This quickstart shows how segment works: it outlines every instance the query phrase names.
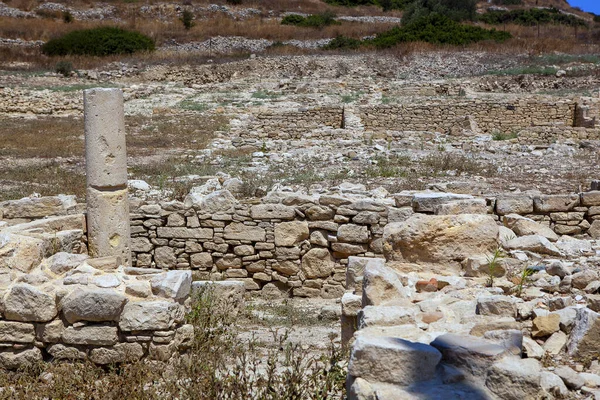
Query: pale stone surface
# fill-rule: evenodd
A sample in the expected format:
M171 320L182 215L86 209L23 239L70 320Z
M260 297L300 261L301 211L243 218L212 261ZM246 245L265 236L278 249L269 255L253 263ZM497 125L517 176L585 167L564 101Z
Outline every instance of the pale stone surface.
M505 243L504 247L509 250L521 250L528 251L555 256L561 256L562 254L559 249L546 238L540 235L530 235L526 236L523 236L509 240Z
M413 209L417 212L435 212L438 206L457 200L469 200L474 198L468 195L440 192L418 192L413 195L411 202Z
M62 313L66 320L71 324L78 321L89 321L93 322L114 321L118 321L120 315L128 299L122 294L118 292L110 290L98 289L78 288L65 297L61 302L62 308Z
M43 197L27 197L17 200L12 200L2 203L2 209L4 218L41 218L54 215L58 216L67 214L69 210L75 207L76 203L75 196L71 195L70 196L60 195L59 196Z
M224 235L225 239L240 240L247 240L257 242L264 242L266 237L266 233L264 229L256 226L251 226L240 223L235 223L235 222L226 226L224 231Z
M131 362L136 361L143 357L144 351L140 343L119 343L110 348L106 347L95 348L90 351L90 360L95 363L101 365L112 364L124 362Z
M434 207L434 213L437 215L445 215L468 214L487 214L488 208L485 199L465 199L463 200L458 200L452 201L448 203L438 205Z
M84 113L86 144L86 174L88 185L97 188L114 188L121 187L127 184L127 165L123 100L123 94L120 89L106 88L96 88L84 90Z
M68 346L59 343L51 345L47 349L48 353L56 360L86 360L87 356L86 352L79 349L75 347Z
M45 259L45 264L48 265L48 269L53 273L59 275L66 273L80 265L87 259L88 259L88 255L84 254L72 254L64 252L60 252L55 254L46 260Z
M558 331L560 323L560 315L555 313L551 313L547 315L540 315L533 319L532 333L532 337L544 337L549 336Z
M551 241L557 241L559 237L552 229L547 226L542 225L530 219L514 214L510 214L503 217L504 224L519 236L540 235Z
M550 336L543 345L543 349L552 355L556 355L560 353L564 349L568 339L568 335L561 331L557 331Z
M461 215L436 216L416 214L406 221L399 223L392 223L385 226L383 238L387 245L386 258L390 260L431 263L440 263L461 261L474 254L485 254L493 252L498 247L498 228L493 218L487 215L466 214Z
M190 193L185 199L184 203L186 207L192 207L200 212L212 214L220 212L225 212L230 211L237 202L235 198L228 189L214 191L206 195L192 191Z
M34 340L34 325L29 323L16 322L10 321L0 321L0 341L3 342L28 343L32 343Z
M432 347L424 344L411 342L397 338L361 336L355 341L349 364L348 373L353 376L375 381L408 385L433 378L437 364L442 357L439 351Z
M415 323L415 313L413 309L396 306L365 306L358 314L358 327L361 329L373 326L394 326Z
M56 316L58 312L54 293L51 294L44 292L33 286L25 283L20 283L12 286L10 290L5 294L3 299L4 307L4 317L9 320L29 322L46 322L51 320Z
M180 304L167 301L151 301L133 302L129 301L124 308L119 321L119 328L124 331L164 330L170 329L176 321L180 320L183 316Z
M534 398L539 394L541 374L541 367L538 361L533 359L506 358L493 364L490 369L485 383L488 388L501 399L512 400L521 400L529 398Z
M154 276L151 281L153 295L167 298L171 298L177 301L183 300L189 296L191 288L192 277L191 276L191 271L168 271L168 272Z
M307 278L316 278L329 276L333 271L335 265L333 258L327 249L315 248L307 252L302 259L301 267L302 271Z
M567 366L560 366L554 370L554 373L560 377L568 388L575 390L579 390L585 383L584 377L582 377L575 371L571 368Z
M515 317L517 314L517 302L513 297L498 295L496 296L491 296L479 297L477 300L477 313L481 315L494 315L511 317Z
M576 356L582 358L591 357L597 354L597 350L600 346L600 314L585 308L579 308L577 312L576 318L574 322L574 326L567 344L568 354L572 356Z
M380 305L407 297L407 293L398 276L393 270L379 263L368 263L365 268L363 279L363 287L362 296L363 306L376 305Z
M349 243L367 243L369 239L369 232L366 226L357 225L353 224L344 224L339 227L337 233L338 240Z
M260 204L258 205L252 206L250 210L252 219L274 219L289 220L295 218L295 211L293 207L288 206L281 204Z
M130 245L129 204L127 197L128 195L127 189L114 190L110 191L101 191L89 186L87 190L88 230L88 247L90 256L94 257L115 256L119 258L121 263L129 266L131 262Z
M520 196L516 195L514 196L505 196L499 197L496 201L496 212L501 215L512 214L512 213L519 214L529 214L533 212L533 200L530 196L524 195Z
M48 242L41 239L10 233L0 233L0 269L5 269L14 270L27 273L40 263L49 250L50 246Z
M497 344L473 336L452 334L444 334L436 338L430 345L436 348L442 353L444 362L458 366L475 376L485 376L490 366L496 361L505 356L507 349Z
M293 246L309 238L309 232L308 223L305 221L292 221L288 222L283 222L275 225L275 246Z
M90 325L88 326L77 327L70 326L65 329L62 334L62 340L65 344L84 345L99 345L97 346L113 345L118 342L117 326L99 325Z

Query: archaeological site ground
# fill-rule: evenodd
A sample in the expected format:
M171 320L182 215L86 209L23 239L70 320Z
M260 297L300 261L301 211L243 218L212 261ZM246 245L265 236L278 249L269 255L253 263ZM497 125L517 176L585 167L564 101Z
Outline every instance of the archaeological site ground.
M600 399L600 17L560 0L242 0L165 2L4 0L0 5L0 399L188 399L509 400Z

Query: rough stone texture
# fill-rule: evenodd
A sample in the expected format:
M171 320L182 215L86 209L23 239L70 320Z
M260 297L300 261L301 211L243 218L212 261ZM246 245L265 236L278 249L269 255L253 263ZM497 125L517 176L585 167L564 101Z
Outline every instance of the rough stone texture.
M301 270L307 278L316 278L329 276L333 270L335 265L333 258L327 249L315 248L307 252L302 259Z
M99 345L97 346L114 345L119 341L117 333L118 331L116 326L102 325L88 325L90 326L74 327L72 326L66 327L62 334L62 341L67 344L82 345Z
M88 250L92 257L118 256L122 264L131 265L130 242L129 209L127 182L127 162L124 119L123 94L120 89L109 89L97 88L84 90L84 107L87 191L87 206Z
M0 352L0 367L10 370L15 370L21 368L30 367L41 361L42 361L42 355L40 349L34 347L29 349L23 350L12 350L4 351Z
M486 384L487 388L502 399L513 400L521 400L538 396L540 388L541 371L541 366L537 360L530 359L507 358L492 365L487 375Z
M41 239L10 233L0 233L0 269L14 270L24 272L29 272L42 261L49 249L49 243Z
M309 232L308 223L305 221L292 221L288 222L283 222L275 225L275 246L293 246L309 238Z
M116 256L120 258L120 262L126 265L131 263L130 246L129 206L127 189L123 189L110 191L101 191L89 186L87 192L87 210L89 253L93 257Z
M434 216L417 214L403 222L385 225L383 237L388 246L386 256L388 260L429 263L459 262L472 255L489 253L498 247L498 228L492 217L485 215L468 214L462 215Z
M82 321L102 322L107 321L118 321L122 311L128 299L122 294L110 290L81 288L73 291L61 301L62 312L67 322L71 323Z
M444 334L436 338L430 345L436 348L442 353L444 362L459 366L464 370L475 376L485 376L490 366L496 361L502 358L506 353L507 349L500 345L473 336L452 334Z
M575 356L581 358L592 357L596 354L600 345L600 314L585 308L579 308L577 313L567 346L568 352L571 356Z
M381 305L391 301L407 297L406 292L397 274L392 270L380 264L370 263L365 266L363 281L363 285L362 298L363 306L376 305Z
M54 294L49 294L40 290L33 286L25 283L20 283L13 286L5 295L3 299L4 307L4 317L9 320L28 322L46 322L52 320L57 314L56 300Z
M145 301L143 302L128 302L124 308L119 321L119 328L124 331L166 330L171 328L175 323L183 317L183 313L179 304L168 301Z
M433 378L437 364L442 359L439 351L432 347L424 344L411 342L397 338L381 337L369 337L361 336L355 341L348 369L348 373L354 377L359 377L367 380L408 385L416 382L423 381Z

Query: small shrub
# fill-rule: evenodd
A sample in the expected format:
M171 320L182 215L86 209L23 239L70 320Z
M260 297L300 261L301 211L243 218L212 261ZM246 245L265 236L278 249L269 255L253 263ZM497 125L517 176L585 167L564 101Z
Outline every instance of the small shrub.
M494 141L501 141L514 139L518 137L518 134L515 132L508 133L504 133L499 131L497 131L493 133L492 138Z
M361 41L359 40L340 35L331 40L327 45L323 46L323 49L330 50L356 49L360 47Z
M351 7L362 6L379 6L385 11L397 9L403 9L414 0L323 0L327 3L331 5Z
M241 5L243 2L243 0L226 0L227 3L233 5Z
M438 16L442 16L455 21L474 20L476 16L476 8L477 0L414 0L406 7L406 11L404 12L402 21L403 25L410 25L417 21L427 17Z
M64 12L63 10L62 18L65 23L71 23L74 21L74 17L73 16L69 10L65 10Z
M47 55L52 56L79 55L102 56L121 54L130 54L140 51L153 51L155 47L153 40L146 36L138 32L125 30L120 28L112 27L101 27L90 29L72 31L59 38L49 40L42 47L42 52Z
M600 23L600 15L598 15L594 14L593 20L595 21L593 22Z
M522 5L524 1L520 0L493 0L493 4L498 5Z
M70 76L73 70L73 67L71 62L65 61L61 61L56 64L55 68L55 72L61 74L65 77L66 77Z
M292 14L285 16L282 20L281 24L286 25L293 25L303 27L322 28L326 26L334 25L338 25L341 23L335 20L335 14L329 12L325 12L321 14L315 14L304 17L300 15L296 14Z
M194 20L194 16L192 12L188 10L184 10L180 19L181 20L183 24L185 29L188 30L192 28L195 25L193 21Z

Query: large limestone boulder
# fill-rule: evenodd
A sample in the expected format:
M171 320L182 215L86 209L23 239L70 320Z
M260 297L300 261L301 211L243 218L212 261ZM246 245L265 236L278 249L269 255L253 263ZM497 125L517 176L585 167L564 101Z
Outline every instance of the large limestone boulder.
M310 279L317 278L328 277L333 272L335 265L334 260L329 251L324 248L314 248L307 252L302 259L301 269L305 276L305 277Z
M503 217L504 224L519 236L536 235L540 235L553 242L557 241L559 237L550 227L542 225L528 218L515 214L510 214Z
M49 243L42 239L10 233L4 233L0 235L0 269L9 269L27 273L31 271L34 267L38 266L49 251Z
M190 271L169 271L165 273L156 275L151 279L152 291L154 295L173 299L177 301L182 301L190 295L192 279Z
M370 381L393 383L404 385L410 385L422 381L428 380L434 377L437 365L442 357L440 352L431 346L425 344L410 342L399 338L385 337L372 337L363 335L358 337L354 344L348 368L348 372L351 376L361 378Z
M116 291L104 289L96 289L80 288L72 292L63 299L62 304L62 313L66 320L71 324L79 321L90 321L94 322L113 321L118 321L121 313L128 299L122 294Z
M5 350L0 353L0 368L11 370L15 370L21 368L29 367L38 363L42 360L42 355L40 349L33 347L33 348L22 350Z
M27 283L19 283L12 286L6 293L3 300L4 306L4 317L9 320L28 322L47 322L54 318L58 312L54 293L47 293Z
M64 215L76 206L76 199L74 195L68 196L64 195L47 197L29 197L18 200L11 200L3 203L0 208L2 209L5 218L39 218L54 215Z
M202 213L212 214L220 212L226 212L232 209L237 201L233 195L226 189L224 190L219 190L206 195L193 191L185 198L184 203L187 208L192 207Z
M451 215L431 215L415 214L406 221L386 225L383 236L385 257L390 260L418 263L443 263L454 266L458 269L458 264L468 257L473 255L493 253L498 247L499 230L493 218L488 215L473 214Z

